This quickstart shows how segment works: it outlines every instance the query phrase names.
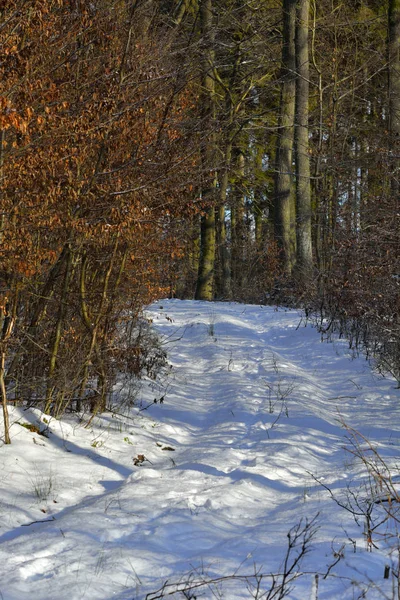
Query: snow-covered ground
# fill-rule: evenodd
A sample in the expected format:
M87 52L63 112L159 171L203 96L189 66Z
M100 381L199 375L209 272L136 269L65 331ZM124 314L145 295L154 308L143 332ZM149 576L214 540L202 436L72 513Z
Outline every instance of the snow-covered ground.
M373 504L385 495L365 468L366 461L376 466L384 483L390 469L395 491L400 440L400 394L395 381L378 376L363 358L353 358L344 339L322 344L317 330L305 325L297 311L236 304L167 300L155 304L148 310L170 364L157 382L143 382L134 407L128 410L126 403L129 387L119 391L125 403L116 414L104 414L85 429L74 414L57 421L34 410L10 409L12 446L1 445L0 548L0 600L74 600L134 600L166 597L179 582L186 595L177 592L175 598L283 598L280 586L288 544L296 539L285 568L291 582L288 598L299 600L398 598L393 591L398 571L398 539L395 519L385 519L387 507L395 512L395 503ZM302 562L295 565L304 537L309 538ZM380 518L383 522L367 540L368 511L373 529ZM46 437L26 428L26 424L34 424L45 430ZM269 591L274 580L275 575L275 597ZM385 564L392 568L384 580ZM191 593L190 586L201 585Z

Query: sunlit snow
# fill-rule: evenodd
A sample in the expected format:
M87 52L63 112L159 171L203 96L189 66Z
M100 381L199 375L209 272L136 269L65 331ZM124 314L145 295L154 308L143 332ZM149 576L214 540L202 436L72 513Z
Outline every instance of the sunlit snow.
M400 394L395 381L377 374L363 358L354 358L345 340L322 342L317 331L305 323L298 311L238 304L167 300L153 304L148 311L170 364L156 381L144 381L134 399L125 378L115 390L122 404L114 411L95 418L88 430L73 413L58 421L33 409L10 408L12 445L0 447L2 493L0 500L0 600L34 600L135 600L168 596L180 582L184 588L198 582L197 598L256 599L255 585L260 580L259 598L271 588L271 573L282 573L289 529L314 520L314 534L286 597L296 600L374 598L391 598L398 571L398 539L395 519L388 519L373 533L372 544L368 543L364 516L356 518L339 504L367 506L380 494L351 442L352 429L361 433L366 455L375 451L396 481L400 439ZM27 430L26 423L40 425L46 436ZM381 518L379 505L372 512L372 520ZM385 564L390 566L389 578L384 579Z

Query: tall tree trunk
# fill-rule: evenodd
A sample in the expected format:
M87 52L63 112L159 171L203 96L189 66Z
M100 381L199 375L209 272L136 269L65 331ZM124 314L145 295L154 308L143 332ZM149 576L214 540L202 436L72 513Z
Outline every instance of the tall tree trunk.
M312 201L315 217L315 226L313 232L313 244L317 268L319 273L323 272L325 268L325 256L323 250L324 211L323 194L323 183L321 175L322 168L322 152L324 136L323 112L324 106L322 71L317 63L315 51L315 45L317 14L316 0L313 0L312 5L311 46L311 62L317 76L318 104L318 125L313 129L314 145L314 151L315 155L313 173L314 179L312 183Z
M257 140L256 145L255 164L254 164L256 176L255 178L254 195L252 207L254 222L254 233L257 252L261 253L263 248L264 241L263 236L264 235L263 228L263 213L265 206L265 181L263 177L263 158L266 153L262 140Z
M293 215L293 182L292 163L294 118L295 110L295 90L296 86L295 79L295 38L296 0L283 0L283 31L282 64L280 110L278 124L278 133L276 155L275 200L275 229L277 240L282 252L282 261L284 270L287 275L291 274L294 261L292 240L294 229L292 225Z
M231 163L232 145L231 140L228 140L226 145L224 161L225 165L219 180L219 199L217 237L218 241L219 265L218 281L216 281L216 291L219 298L227 299L231 297L232 293L231 288L231 276L230 253L228 245L226 226L226 206L229 176L229 171Z
M8 410L6 389L5 382L5 370L6 348L6 344L0 343L0 388L1 394L3 415L4 429L4 438L5 444L11 444L10 432L10 426Z
M5 380L5 370L6 360L8 341L10 337L16 320L18 291L16 290L13 306L11 307L9 302L6 302L2 305L0 305L0 392L2 405L4 426L4 438L5 444L11 444L10 432L10 426L7 402L7 398Z
M2 402L5 440L5 444L11 444L11 439L9 433L9 418L8 413L5 380L5 369L6 347L6 343L3 339L2 331L4 327L4 322L6 317L5 312L5 307L0 307L0 385L0 389ZM5 134L4 130L0 130L0 186L2 184L4 173L4 148ZM0 244L2 243L5 224L5 216L3 211L0 216ZM0 200L2 195L2 191L0 187Z
M0 131L0 202L2 199L3 194L2 187L4 175L4 152L5 136L5 132L3 128ZM1 211L0 218L0 244L2 244L4 235L4 232L6 221L5 211Z
M206 182L203 186L202 197L207 206L205 213L202 217L201 222L200 256L199 267L195 298L199 300L212 300L214 287L215 245L215 201L217 182L215 163L216 156L215 147L215 91L214 68L214 39L212 11L212 0L200 0L200 18L203 41L202 90L202 121L208 133L202 149L202 160L203 176Z
M245 214L244 207L245 201L244 188L245 166L245 159L244 154L241 148L236 148L236 169L235 184L233 194L233 200L231 226L231 239L232 243L231 256L231 266L233 289L240 294L243 282L244 254L245 222Z
M389 0L388 23L388 49L389 71L389 151L392 158L390 162L391 189L393 196L398 196L400 188L399 156L400 142L400 0Z
M296 185L297 227L297 258L296 269L297 275L301 282L307 281L311 277L313 264L312 253L312 215L310 177L309 132L308 126L309 112L309 53L308 49L309 25L309 0L299 0L297 7L296 32L295 44L296 48L296 69L297 73L296 86L296 114L295 137Z

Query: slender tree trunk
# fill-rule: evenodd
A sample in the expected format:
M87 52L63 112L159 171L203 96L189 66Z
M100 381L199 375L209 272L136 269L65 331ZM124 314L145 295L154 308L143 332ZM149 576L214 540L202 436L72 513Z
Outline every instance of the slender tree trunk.
M1 392L2 404L4 427L4 438L5 444L11 444L10 431L9 415L8 413L7 398L5 382L5 369L6 347L2 342L0 350L0 388Z
M0 390L2 406L4 426L4 436L5 444L11 444L9 416L8 412L7 399L5 380L5 366L7 351L8 341L11 335L16 319L16 311L18 292L16 289L16 291L13 305L12 308L8 302L4 306L0 306Z
M275 203L275 231L278 243L281 249L283 268L286 274L290 275L294 264L293 247L293 235L294 229L292 225L293 215L293 181L292 158L294 134L295 94L295 38L296 0L283 0L283 36L280 110L278 124L278 134L276 154Z
M6 316L3 307L0 307L0 384L0 388L3 413L5 444L10 444L11 440L9 432L10 427L9 422L5 381L5 369L6 347L6 343L3 339L4 324ZM0 132L0 198L1 200L2 192L1 187L4 174L4 149L5 133L3 129ZM0 244L2 243L3 239L5 224L5 217L4 212L1 212L0 217Z
M67 251L66 263L63 286L61 293L59 310L58 313L56 327L54 332L47 379L46 402L44 413L48 413L50 409L52 398L52 394L54 387L54 382L53 380L56 367L59 349L61 341L67 307L67 301L70 284L73 273L73 252L69 247Z
M313 264L312 251L312 215L310 177L309 132L308 124L309 114L309 55L308 46L309 0L299 0L297 7L296 32L296 69L297 73L296 86L296 115L295 138L296 184L297 230L297 258L296 269L297 275L301 282L305 282L311 277Z
M216 287L217 295L220 298L226 299L230 298L232 294L231 285L231 276L230 253L228 244L226 222L226 207L230 164L231 166L232 143L229 139L225 149L224 168L219 181L219 201L220 203L218 211L218 226L217 230L219 258L219 275Z
M226 205L222 204L219 209L220 237L220 254L221 268L220 266L221 274L221 287L220 285L221 297L226 300L230 298L232 294L231 285L230 253L228 245L226 221Z
M262 170L264 151L263 144L257 141L257 150L255 158L256 180L256 184L254 188L254 197L252 206L254 221L254 233L257 252L262 252L263 242L263 208L264 202L263 198L264 186L262 180L260 181Z
M398 196L400 189L399 148L400 150L400 0L389 0L388 23L388 48L389 70L389 139L390 172L391 180L390 186L393 196Z
M82 317L87 328L90 333L90 340L89 349L83 366L82 377L78 394L79 402L83 397L89 375L89 370L94 354L98 358L99 374L101 394L98 400L94 405L92 411L94 415L105 408L105 392L106 378L103 361L98 346L98 337L100 330L101 321L105 317L108 298L110 278L114 267L118 246L118 236L117 236L104 278L99 305L96 316L90 318L86 295L86 283L87 261L85 256L82 260L80 283L80 296Z
M3 128L0 131L0 202L2 199L2 194L3 196L2 187L4 175L4 152L5 136L5 132ZM0 216L0 245L3 241L6 218L4 211L1 211Z
M236 170L235 185L233 195L233 202L234 204L232 212L234 218L232 219L231 224L232 250L231 248L232 263L231 270L232 268L233 290L240 293L243 281L244 255L245 221L244 206L245 199L244 192L245 158L242 150L239 147L236 152Z
M199 268L195 295L195 299L200 300L206 300L210 301L213 299L214 279L215 253L215 209L212 207L207 209L206 214L201 218L200 239L200 251Z
M203 176L208 185L203 185L202 197L207 206L201 220L200 253L199 267L195 298L199 300L212 300L214 289L214 272L216 247L215 240L215 200L217 184L215 165L215 106L214 55L214 39L212 9L212 0L200 0L200 20L204 46L203 53L202 76L202 120L208 133L202 149L202 160Z
M197 273L199 268L200 241L200 218L196 215L192 220L190 224L191 236L191 243L189 255L189 262L193 273Z
M323 214L324 208L322 200L323 194L323 188L321 175L322 157L322 151L324 135L323 111L324 105L323 91L322 72L316 61L315 44L317 13L316 0L312 1L312 23L311 46L311 61L317 75L318 105L318 125L316 129L314 128L316 152L313 173L314 178L312 188L312 201L315 217L315 223L313 241L317 268L319 273L324 272L323 233L324 229L323 224Z

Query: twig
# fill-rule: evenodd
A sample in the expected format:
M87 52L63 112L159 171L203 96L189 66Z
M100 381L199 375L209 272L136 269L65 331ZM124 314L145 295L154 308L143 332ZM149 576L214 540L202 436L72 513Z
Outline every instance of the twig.
M26 527L30 526L34 524L42 523L51 522L56 520L54 516L49 519L44 520L40 520L34 521L30 523L23 524L20 526L26 526Z

